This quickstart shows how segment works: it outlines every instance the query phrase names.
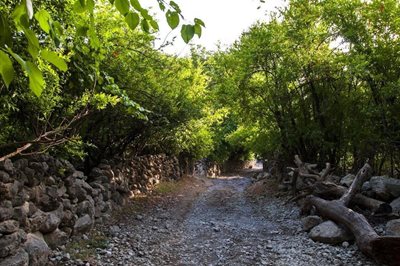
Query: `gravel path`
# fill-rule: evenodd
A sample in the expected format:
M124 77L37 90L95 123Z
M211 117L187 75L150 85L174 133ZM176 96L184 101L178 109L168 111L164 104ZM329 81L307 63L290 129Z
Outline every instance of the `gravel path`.
M302 232L298 206L292 205L283 205L284 200L270 196L260 199L255 199L246 193L246 189L251 183L251 179L243 176L231 176L215 179L194 179L183 184L180 190L169 196L160 197L151 204L147 204L143 210L131 212L127 211L123 217L114 225L99 227L95 234L88 239L54 254L53 260L62 265L256 265L361 265L376 265L360 253L354 243L348 247L332 246L314 242L308 238L306 233ZM87 257L80 260L72 259L87 253ZM94 239L100 239L97 243Z

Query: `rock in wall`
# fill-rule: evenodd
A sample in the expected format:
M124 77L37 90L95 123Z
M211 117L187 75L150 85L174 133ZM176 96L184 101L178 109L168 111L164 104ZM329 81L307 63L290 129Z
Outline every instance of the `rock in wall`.
M202 177L215 177L221 175L221 167L218 163L208 160L207 158L196 161L194 167L194 171L193 175L195 176Z
M66 243L71 236L82 234L90 230L96 222L100 222L110 216L112 209L127 202L129 196L150 191L161 179L178 179L181 175L178 159L164 155L152 155L139 157L128 160L110 161L104 161L92 170L88 176L74 168L72 164L65 160L57 159L47 155L40 155L28 159L8 160L0 163L0 266L7 265L46 265L51 248L55 248Z

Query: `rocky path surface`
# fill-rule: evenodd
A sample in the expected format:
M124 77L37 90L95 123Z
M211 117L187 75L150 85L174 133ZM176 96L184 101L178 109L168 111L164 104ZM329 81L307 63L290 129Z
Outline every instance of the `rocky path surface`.
M94 234L78 242L72 243L63 251L55 252L52 260L61 265L297 265L376 265L362 255L354 244L345 247L328 245L314 242L308 238L307 233L301 231L301 225L298 206L284 204L284 200L268 195L261 199L252 197L246 189L251 183L251 179L243 176L230 176L216 179L190 179L177 185L178 189L153 198L150 202L146 202L141 209L126 210L114 224L100 226Z

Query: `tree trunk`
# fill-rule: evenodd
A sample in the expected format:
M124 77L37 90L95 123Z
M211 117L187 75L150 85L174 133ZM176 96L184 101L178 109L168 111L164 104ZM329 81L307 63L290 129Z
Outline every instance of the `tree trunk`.
M377 214L388 214L392 212L391 205L384 202L371 198L370 198L358 193L354 197L350 203L351 204L355 204L361 207L368 209ZM332 198L337 199L343 196L346 192L346 188L342 186L337 185L333 183L324 182L322 183L316 183L312 194L319 197L326 199Z
M316 207L318 211L322 216L344 225L353 233L356 239L356 242L360 250L366 255L376 260L380 263L384 263L390 265L399 265L400 259L400 237L379 237L364 216L344 206L342 201L339 200L329 201L313 196L309 196L307 199L309 203Z

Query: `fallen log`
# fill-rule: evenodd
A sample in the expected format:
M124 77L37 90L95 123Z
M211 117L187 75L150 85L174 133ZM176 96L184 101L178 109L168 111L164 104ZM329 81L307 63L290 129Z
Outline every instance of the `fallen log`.
M343 205L342 201L338 200L329 201L313 196L308 196L307 201L315 207L321 216L327 218L344 225L354 234L359 249L366 255L381 263L384 263L390 265L400 265L400 237L382 237L377 234L368 222L364 216L350 209Z
M352 210L347 207L350 202L355 198L362 185L364 180L368 177L371 168L367 162L360 170L349 189L344 193L340 199L329 201L323 199L315 196L308 196L306 202L306 206L314 206L321 216L330 219L347 227L354 235L359 249L366 255L374 259L380 263L384 263L390 265L399 265L400 259L400 237L382 237L377 234L367 220L363 215Z
M350 203L350 204L354 204L367 209L373 212L373 214L388 214L392 213L392 209L391 205L382 201L371 198L358 193L354 197ZM345 194L347 190L345 187L337 185L333 183L329 182L317 182L313 188L312 195L320 197L324 199L337 199L341 197Z

